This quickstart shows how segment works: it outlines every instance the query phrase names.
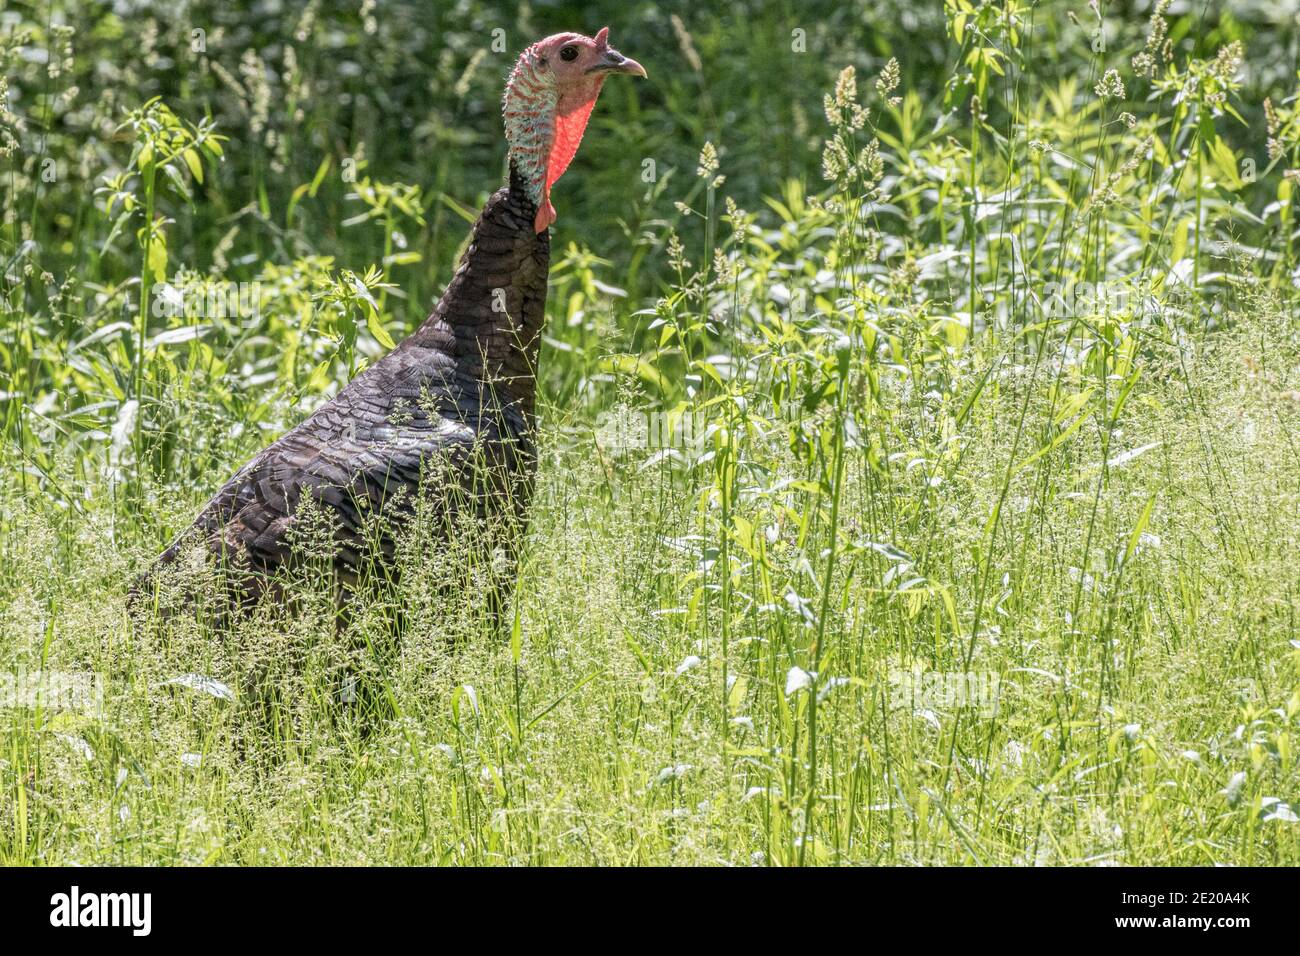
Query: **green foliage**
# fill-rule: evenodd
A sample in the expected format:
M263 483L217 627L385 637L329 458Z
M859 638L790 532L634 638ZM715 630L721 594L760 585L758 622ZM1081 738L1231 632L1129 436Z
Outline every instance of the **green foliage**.
M9 863L693 863L1296 864L1300 653L1295 637L1300 399L1293 196L1300 156L1292 25L1262 2L1198 9L1024 2L699 8L313 3L254 17L245 3L193 3L184 19L148 6L131 28L104 5L19 2L0 19L0 209L0 458L0 660L6 670L96 671L106 681L103 709L0 708L0 860ZM469 530L441 548L415 535L401 547L403 636L392 640L393 603L364 594L341 629L317 560L294 581L301 614L263 608L217 633L201 618L135 629L123 613L124 584L238 465L421 321L444 284L478 206L501 179L500 79L524 39L566 28L596 29L607 15L615 42L648 66L648 84L608 84L571 173L557 186L550 303L540 375L544 456L516 600L499 627L484 610L485 551ZM309 520L297 546L318 559L328 537Z

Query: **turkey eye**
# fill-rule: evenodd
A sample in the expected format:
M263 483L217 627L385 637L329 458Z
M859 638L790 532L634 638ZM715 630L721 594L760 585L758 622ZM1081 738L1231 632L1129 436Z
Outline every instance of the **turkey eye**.
M562 48L560 52L561 59L567 62L571 62L577 58L579 52L576 46L569 45Z

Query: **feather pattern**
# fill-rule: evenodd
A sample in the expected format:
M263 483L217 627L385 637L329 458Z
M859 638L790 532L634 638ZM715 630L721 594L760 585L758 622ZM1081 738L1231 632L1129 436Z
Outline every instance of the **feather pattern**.
M494 511L522 527L535 470L535 373L547 288L549 236L530 228L537 210L531 191L512 165L511 184L492 195L478 220L455 275L431 315L415 331L301 423L242 466L136 584L137 595L148 585L158 567L173 562L187 547L200 546L244 572L236 576L240 599L257 599L273 573L292 559L290 536L301 504L308 495L327 511L336 530L335 570L342 583L356 582L367 552L364 526L369 513L379 510L399 527L409 520L424 476L437 469L446 485L431 489L453 507L452 497L474 502L481 513ZM390 557L395 544L386 538L378 546Z

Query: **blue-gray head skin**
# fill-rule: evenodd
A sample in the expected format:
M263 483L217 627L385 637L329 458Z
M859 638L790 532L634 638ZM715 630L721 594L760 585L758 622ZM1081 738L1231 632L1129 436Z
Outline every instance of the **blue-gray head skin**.
M643 66L609 46L607 26L593 38L575 33L555 34L533 44L521 54L507 83L503 105L505 128L511 160L537 209L534 227L538 233L545 231L557 218L550 200L550 190L575 156L589 117L606 76L617 73L646 77Z

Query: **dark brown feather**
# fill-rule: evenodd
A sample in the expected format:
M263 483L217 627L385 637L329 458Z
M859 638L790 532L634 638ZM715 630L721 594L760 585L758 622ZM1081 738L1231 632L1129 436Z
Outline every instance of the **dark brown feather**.
M535 469L535 373L547 288L549 237L531 227L536 210L513 174L512 183L491 196L473 229L469 245L442 299L421 326L324 405L241 468L132 588L137 600L150 590L159 568L175 561L186 549L199 544L240 571L231 577L234 598L245 604L262 596L275 572L294 559L290 536L302 502L309 495L327 512L337 530L334 569L341 583L356 583L364 560L391 561L392 539L382 540L378 556L364 538L364 521L377 509L399 527L410 520L418 494L442 497L451 509L469 501L483 517L501 519L521 531Z

